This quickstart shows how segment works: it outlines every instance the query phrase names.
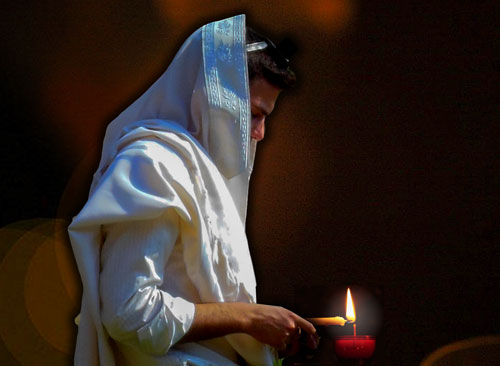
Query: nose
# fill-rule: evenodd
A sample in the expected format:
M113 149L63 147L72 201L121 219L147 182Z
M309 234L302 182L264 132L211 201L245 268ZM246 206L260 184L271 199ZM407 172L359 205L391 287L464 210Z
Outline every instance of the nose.
M261 117L252 119L251 128L251 137L257 141L261 141L264 137L265 133L265 117L263 116Z

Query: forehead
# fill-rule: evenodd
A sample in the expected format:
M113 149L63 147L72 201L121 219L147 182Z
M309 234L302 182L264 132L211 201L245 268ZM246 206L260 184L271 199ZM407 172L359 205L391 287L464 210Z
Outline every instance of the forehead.
M270 114L274 108L274 106L281 90L277 87L273 85L266 80L262 78L257 78L250 81L250 92L251 104L252 108L258 108L262 110L265 114Z

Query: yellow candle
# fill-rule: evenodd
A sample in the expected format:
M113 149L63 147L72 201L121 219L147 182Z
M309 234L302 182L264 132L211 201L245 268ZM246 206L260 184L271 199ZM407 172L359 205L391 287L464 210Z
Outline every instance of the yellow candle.
M315 325L324 325L328 326L329 325L335 325L344 326L347 320L342 317L338 316L334 317L328 317L312 318L308 318L306 319Z

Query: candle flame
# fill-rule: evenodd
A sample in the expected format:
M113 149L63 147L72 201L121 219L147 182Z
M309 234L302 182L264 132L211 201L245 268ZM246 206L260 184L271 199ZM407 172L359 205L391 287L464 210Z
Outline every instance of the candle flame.
M349 287L347 290L346 305L346 319L350 322L355 322L356 320L355 310L351 294Z

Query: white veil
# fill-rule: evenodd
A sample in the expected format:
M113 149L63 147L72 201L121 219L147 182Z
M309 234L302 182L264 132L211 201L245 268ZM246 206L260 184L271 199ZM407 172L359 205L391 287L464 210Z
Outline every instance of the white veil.
M104 140L101 159L93 180L90 194L94 191L102 176L115 156L120 145L120 138L131 130L140 126L154 130L160 128L158 120L167 121L185 129L201 144L227 181L234 199L243 221L246 215L246 207L249 177L251 172L255 150L255 142L250 144L249 93L245 36L245 15L239 15L234 17L207 24L192 34L184 43L163 75L138 99L109 124ZM229 182L233 177L237 183Z

